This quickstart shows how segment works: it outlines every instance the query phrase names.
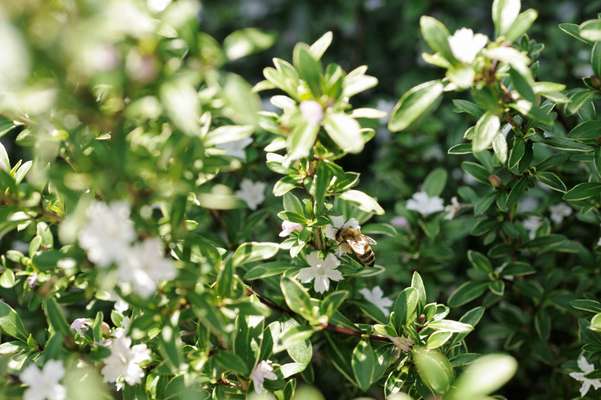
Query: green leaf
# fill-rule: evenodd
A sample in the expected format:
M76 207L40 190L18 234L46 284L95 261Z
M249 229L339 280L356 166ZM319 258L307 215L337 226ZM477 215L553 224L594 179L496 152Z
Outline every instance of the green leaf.
M585 22L580 25L580 30L579 35L583 38L590 41L595 42L601 41L601 19L596 19L594 20L590 20Z
M293 63L299 74L300 78L306 82L315 98L318 98L321 94L321 74L322 70L321 63L312 54L309 46L303 43L300 43L295 46L293 53Z
M248 263L254 262L271 258L277 254L279 247L279 243L265 242L248 242L240 245L235 252L232 259L235 267Z
M208 133L205 139L206 146L212 146L231 142L240 140L245 138L251 135L254 130L254 127L249 125L226 125L219 127Z
M417 271L414 271L412 275L411 283L411 287L415 289L416 289L418 295L419 303L422 307L426 304L427 298L426 290L422 279L420 275Z
M507 161L508 153L508 149L506 139L502 133L498 133L493 139L492 145L494 153L497 159L503 164Z
M601 42L597 41L594 45L591 52L591 62L593 69L594 74L598 77L601 77Z
M593 198L598 198L601 194L601 183L595 182L590 182L586 183L582 183L578 184L568 191L562 198L567 201L574 202L586 200Z
M525 147L525 143L523 139L517 136L515 136L513 141L513 145L510 152L509 151L509 156L507 166L509 169L513 169L517 168L522 158L524 157L526 149Z
M393 132L401 131L407 128L421 116L431 109L434 104L442 94L443 90L443 86L441 82L436 80L423 83L411 89L403 95L393 109L388 124L388 128Z
M355 379L360 389L366 391L370 388L374 381L376 373L376 366L377 362L376 355L369 341L370 340L361 340L354 349L352 355L351 363Z
M417 369L419 376L423 383L435 393L442 394L446 392L450 387L454 376L453 369L447 358L441 353L435 350L428 350L422 347L415 347L412 352L413 359Z
M348 153L358 153L362 151L364 146L363 139L361 135L361 128L357 121L351 117L343 113L334 113L326 116L323 122L325 130L334 142L344 151Z
M505 34L510 28L518 16L521 6L521 0L494 0L492 7L492 17L495 28L495 33L497 37Z
M420 27L422 35L432 50L438 53L448 61L452 63L455 59L450 48L448 40L450 35L449 31L443 23L432 17L428 16L422 16L420 19Z
M303 120L303 122L297 124L290 135L287 140L288 157L292 160L297 160L308 156L316 140L320 127L320 125Z
M6 269L0 276L0 286L4 288L11 288L16 284L14 272L10 269Z
M217 363L223 368L234 372L243 376L249 376L250 370L243 359L238 355L228 351L218 351L214 358Z
M326 296L321 302L320 307L320 314L325 315L330 319L338 309L349 296L349 291L334 291Z
M485 184L489 184L488 178L490 174L488 170L480 164L474 162L468 161L464 161L461 165L462 169L467 173L473 177L478 181Z
M0 141L0 170L2 170L8 172L11 170L10 162L7 151L6 150L3 144Z
M417 317L417 309L419 302L419 291L412 287L408 287L402 291L394 302L392 310L394 313L393 317L391 318L397 333L402 334L404 326L408 323L415 320Z
M469 261L473 267L487 274L492 272L493 270L492 264L486 256L476 251L469 250L467 254Z
M583 38L580 34L580 28L578 24L570 23L561 23L560 25L559 23L559 28L564 32L573 37L586 44L591 44L588 40Z
M601 120L590 120L582 122L575 127L569 132L568 136L573 139L588 140L595 140L601 136Z
M295 279L289 277L283 276L280 282L280 287L284 296L286 303L291 310L300 315L309 321L313 321L313 307L311 303L311 299L306 289Z
M275 40L275 35L261 31L255 28L245 28L231 33L224 39L223 46L226 54L229 60L236 60L246 56L266 49L272 46Z
M541 171L536 174L536 178L544 185L556 191L563 193L567 192L567 187L560 177L556 174L552 172L548 171Z
M536 98L533 87L527 78L525 77L519 72L513 68L510 68L510 77L514 87L521 96L525 99L532 103L535 103Z
M249 281L261 279L266 278L271 276L280 275L284 272L294 268L289 261L275 261L268 263L263 263L256 265L246 272L244 276L244 280Z
M498 116L487 111L478 121L475 127L475 133L472 142L472 148L474 152L482 151L488 149L492 144L495 137L498 133L500 128L500 120Z
M432 329L436 331L442 331L456 333L469 333L474 329L471 325L461 322L450 320L443 319L428 323L427 327Z
M459 286L450 296L448 302L449 306L454 308L468 303L479 297L487 290L488 286L488 282L478 282L468 281Z
M524 34L525 34L537 18L539 13L533 9L529 9L519 14L517 18L510 27L505 34L505 38L510 42L514 42Z
M310 51L314 58L318 60L320 59L331 44L333 37L332 31L328 31L310 46Z
M442 193L446 184L447 178L447 173L445 169L441 168L437 168L430 172L424 181L422 188L428 195L433 197L438 196Z
M304 208L302 203L300 199L293 194L289 192L283 196L283 204L284 210L300 215L304 215Z
M458 378L455 387L449 396L449 400L479 399L496 391L508 381L515 373L517 369L517 361L510 356L498 354L491 354L479 358L467 367L463 374Z
M363 192L356 190L348 190L340 195L339 198L343 200L349 201L357 204L359 209L363 211L368 213L372 212L378 215L384 214L384 209L380 206L376 200Z
M61 308L58 304L54 298L49 298L44 302L47 318L49 323L56 332L60 332L63 336L67 337L71 335L71 332L69 326Z
M428 338L426 344L426 348L429 350L433 350L439 348L449 341L452 338L453 334L452 332L444 331L438 331L431 334Z
M29 334L26 330L20 317L16 311L10 306L0 299L0 332L20 340L23 342L27 342L27 338Z
M592 317L590 324L589 329L596 332L601 332L601 313L598 313Z
M590 312L597 313L601 312L601 302L595 300L589 299L578 299L570 302L571 307L578 310Z

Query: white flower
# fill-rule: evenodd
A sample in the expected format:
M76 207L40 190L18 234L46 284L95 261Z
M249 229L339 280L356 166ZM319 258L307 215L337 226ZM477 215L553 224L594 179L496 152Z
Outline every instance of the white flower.
M116 298L114 300L115 302L114 307L115 311L116 311L122 314L129 308L129 304L124 300L120 297L115 295Z
M457 197L453 196L451 200L451 204L446 206L445 209L446 213L445 218L447 220L451 220L455 218L455 217L461 209L462 205L458 202Z
M115 202L108 204L101 202L94 202L87 208L87 216L88 220L86 224L79 234L79 242L82 248L86 250L88 258L100 267L108 267L112 262L117 262L123 258L127 252L130 243L134 238L135 234L133 224L129 217L130 215L130 209L128 204L124 202Z
M535 211L538 207L539 202L536 198L529 196L530 197L526 197L518 203L518 212L522 213L526 213Z
M594 365L589 363L583 355L580 355L577 361L578 366L582 372L573 372L568 375L577 381L582 382L580 390L581 397L584 397L588 392L592 386L597 391L601 386L601 379L592 379L586 378L586 374L587 375L595 370Z
M307 283L314 279L314 290L318 293L323 293L329 290L330 280L337 281L341 281L343 278L342 274L336 269L340 263L334 254L329 254L323 259L318 251L314 251L305 258L310 266L299 270L298 278L304 283Z
M303 230L303 225L294 222L288 221L286 221L286 220L282 222L281 227L282 229L280 233L279 232L279 237L286 237L290 235L291 233L295 232L299 232Z
M253 382L254 389L256 393L260 394L264 392L263 384L265 379L272 380L276 380L277 378L276 374L273 371L270 361L263 360L258 363L253 369L250 376Z
M158 238L145 239L144 241L131 247L123 261L119 265L118 272L120 283L127 283L131 284L133 291L144 297L148 297L154 293L158 285L162 281L174 279L177 273L172 261L164 257L164 250L162 242Z
M77 318L71 323L70 328L76 332L81 335L83 335L86 330L91 326L91 322L90 319L86 318Z
M326 225L324 233L326 237L331 240L336 240L336 234L340 229L345 228L360 229L360 226L358 220L354 218L349 218L351 219L345 221L344 216L331 216L330 219L332 223Z
M245 148L253 142L252 138L248 137L242 139L230 142L223 143L216 145L216 147L223 150L226 155L238 158L244 160L246 160Z
M458 30L448 39L449 45L453 54L458 60L468 64L473 62L478 54L486 45L488 41L488 37L483 34L476 34L470 29L462 28Z
M567 204L563 203L559 203L550 207L551 219L555 224L561 224L564 218L569 216L572 214L572 210Z
M524 228L529 232L529 237L531 240L535 238L538 230L542 224L542 221L540 217L534 216L530 216L532 217L527 218L523 223Z
M124 331L119 330L116 337L108 343L111 353L109 357L104 360L105 364L101 371L106 382L116 382L117 390L123 388L124 382L131 385L139 384L144 376L144 372L140 365L141 363L151 360L150 352L145 344L140 344L131 346L131 339L125 336Z
M304 118L312 125L317 125L322 121L323 117L323 110L321 106L318 102L310 100L311 101L303 101L300 105L300 110Z
M263 182L254 182L248 179L243 179L241 183L240 188L236 193L237 196L245 202L251 210L256 210L257 208L265 199L264 190L265 192L266 184Z
M383 296L383 292L380 287L376 286L371 289L364 288L359 291L363 296L366 300L372 303L382 311L385 316L388 316L390 312L388 308L392 306L393 302L388 298Z
M431 197L425 192L418 192L413 195L411 199L407 201L406 208L417 212L424 216L428 216L430 215L444 210L443 200L437 196Z
M62 400L66 398L66 389L58 382L64 377L64 367L62 362L57 360L49 360L41 370L34 364L29 365L19 376L21 381L28 386L23 396L23 400Z

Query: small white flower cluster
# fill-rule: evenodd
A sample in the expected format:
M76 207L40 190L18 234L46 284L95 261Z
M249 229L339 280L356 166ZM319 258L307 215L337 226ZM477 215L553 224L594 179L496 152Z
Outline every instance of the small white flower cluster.
M144 375L144 371L141 364L151 360L151 354L146 344L139 344L132 346L132 339L126 336L124 328L119 328L115 330L114 338L106 342L112 354L104 360L104 366L101 371L106 382L115 383L118 391L122 389L125 382L129 385L135 385L141 382Z
M408 200L406 204L406 209L414 211L425 217L427 217L431 215L442 211L446 211L445 219L450 220L454 218L458 214L462 207L456 197L453 197L450 204L445 207L443 199L437 196L429 196L425 191L421 191L414 194L411 199Z
M142 243L132 244L135 234L133 223L130 218L130 209L128 204L124 202L115 202L108 204L96 201L90 205L87 211L87 222L79 234L79 242L81 246L87 253L89 259L100 267L105 268L114 263L118 266L117 272L120 285L129 285L133 291L144 297L148 297L153 294L160 282L175 278L176 270L172 261L164 257L164 250L162 242L157 238L145 239Z

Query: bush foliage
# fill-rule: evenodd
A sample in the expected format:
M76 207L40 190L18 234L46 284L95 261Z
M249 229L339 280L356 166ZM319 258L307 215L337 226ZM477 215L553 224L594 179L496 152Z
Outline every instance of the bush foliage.
M27 1L0 5L0 399L309 399L337 398L482 400L494 397L540 399L594 396L601 385L601 285L596 281L601 265L601 120L596 111L601 95L601 16L593 15L601 3L493 1L490 9L479 2L375 1L294 2L250 0L239 3L187 0ZM462 28L453 11L470 9Z

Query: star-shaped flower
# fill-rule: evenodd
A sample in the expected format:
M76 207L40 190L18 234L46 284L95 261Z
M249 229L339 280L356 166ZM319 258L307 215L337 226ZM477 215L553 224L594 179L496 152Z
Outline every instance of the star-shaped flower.
M139 344L131 346L132 340L125 336L124 330L118 329L116 332L116 337L110 341L109 346L111 353L109 357L104 360L105 365L101 371L106 382L116 382L117 390L123 389L124 383L131 385L139 384L144 376L144 371L141 366L142 363L150 360L151 356L146 344Z
M556 224L561 224L564 218L569 216L572 214L572 210L567 204L563 203L558 204L554 205L549 208L551 214L550 217L552 221Z
M286 221L283 221L281 227L282 229L280 233L279 232L279 237L286 237L293 233L294 232L299 232L303 230L303 225L294 222L288 221L284 220Z
M334 254L328 254L325 259L321 257L320 252L314 251L305 258L310 266L299 271L298 277L304 284L314 280L314 290L318 293L323 293L329 290L330 280L335 281L340 281L343 279L343 275L336 268L339 266L340 262Z
M254 389L256 393L260 394L264 392L263 384L265 379L272 380L276 380L277 378L276 374L273 372L273 368L270 361L263 360L258 363L253 369L251 373L250 377L253 382Z
M34 364L30 364L20 375L21 381L28 386L23 395L23 400L62 400L66 398L66 390L59 382L63 377L65 373L63 363L57 360L49 360L41 370Z
M354 218L351 218L345 221L345 218L342 216L331 216L330 219L332 223L325 226L324 233L327 238L331 240L336 240L336 235L339 230L343 228L347 228L360 229L360 226L358 220Z
M383 297L383 292L381 288L376 286L371 289L364 288L359 291L365 299L373 304L381 310L385 316L388 316L390 312L389 309L393 304L392 300L386 297Z
M256 210L257 208L265 199L264 190L265 192L266 184L263 182L254 182L248 179L243 179L241 183L240 188L236 193L237 196L245 202L251 210Z
M242 139L230 142L223 143L216 145L216 147L223 150L226 155L234 157L245 160L246 158L245 148L253 142L252 138L248 137Z
M478 54L486 45L488 41L488 37L485 35L480 33L476 34L470 29L466 28L462 28L458 30L448 39L449 45L454 56L460 61L467 64L471 64L475 59Z
M436 196L430 197L427 193L422 191L423 192L418 192L413 195L412 198L407 201L406 208L409 210L415 211L419 213L424 216L428 216L430 215L444 210L444 204L442 199Z
M578 366L582 372L573 372L568 375L577 381L582 382L580 390L581 397L583 397L587 394L592 386L597 391L601 386L601 379L590 379L585 376L589 374L595 370L594 365L588 362L585 357L581 354L577 361Z

